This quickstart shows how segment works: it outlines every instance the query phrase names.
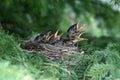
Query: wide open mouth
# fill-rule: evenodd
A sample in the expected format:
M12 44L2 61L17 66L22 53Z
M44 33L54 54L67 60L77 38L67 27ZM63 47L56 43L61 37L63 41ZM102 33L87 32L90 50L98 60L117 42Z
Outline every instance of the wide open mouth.
M77 31L79 31L83 29L83 25L80 25L79 27L79 21L77 24Z

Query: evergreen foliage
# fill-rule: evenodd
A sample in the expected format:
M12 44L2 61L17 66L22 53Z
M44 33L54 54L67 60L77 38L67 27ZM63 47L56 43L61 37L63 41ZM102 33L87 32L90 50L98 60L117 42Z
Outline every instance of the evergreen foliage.
M42 79L51 80L59 80L57 79L67 80L67 78L73 79L72 78L77 80L77 77L75 73L71 70L66 70L68 69L59 65L61 64L57 64L52 62L47 59L46 58L45 56L39 53L29 54L24 53L17 43L15 41L13 36L9 36L8 34L5 34L5 32L1 30L0 31L1 31L0 36L0 47L1 45L0 50L1 52L0 53L1 67L0 67L2 71L2 67L4 70L4 74L2 73L0 73L1 75L1 79L6 80L8 80L10 76L11 80L14 80L14 75L16 78L16 80L22 80L20 79L24 80L23 78L26 77L26 73L25 75L24 71L28 72L28 75L31 75L29 76L31 80L37 79L44 80ZM16 71L20 72L21 73L17 75ZM9 70L13 71L9 73L8 72ZM9 76L5 78L4 76ZM16 72L16 75L13 74L15 74ZM27 79L28 80L29 80L29 78ZM19 70L20 67L20 71ZM23 72L21 72L22 70ZM8 62L5 62L6 61ZM13 65L15 66L12 66ZM12 75L9 75L10 74ZM19 77L20 75L20 78Z
M120 0L48 0L38 0L34 1L30 0L0 0L0 80L119 80L120 78L120 21L120 11L119 9L120 5ZM42 53L36 52L32 54L26 53L19 47L21 41L25 41L27 39L32 39L39 33L37 32L42 33L46 31L50 30L54 31L58 29L62 32L65 32L68 27L74 22L79 21L79 19L81 24L85 24L85 28L86 32L83 36L88 39L88 41L78 42L80 43L76 44L79 48L80 49L80 53L74 54L72 54L68 56L64 56L61 60L54 62L53 62L46 58Z

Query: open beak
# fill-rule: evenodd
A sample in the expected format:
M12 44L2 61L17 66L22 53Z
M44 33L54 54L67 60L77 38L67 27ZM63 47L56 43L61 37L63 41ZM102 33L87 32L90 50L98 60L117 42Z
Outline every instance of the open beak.
M58 29L54 35L54 38L57 38L58 36Z
M80 33L77 37L77 41L78 40L82 39L80 38L81 34Z
M77 22L77 31L81 30L80 29L79 22Z
M49 41L52 36L49 35L46 40Z
M79 31L83 29L83 26L81 26L77 25L77 31Z
M83 25L79 26L79 22L77 22L77 31L78 31L83 29Z
M50 35L51 31L49 31L46 36L45 39L47 42L49 40L51 36Z
M77 31L79 31L83 29L83 27L81 26L77 26Z
M63 33L57 36L57 40L60 40L62 35L63 35Z
M87 40L89 39L81 38L80 37L79 41Z
M87 40L89 39L81 38L79 37L83 34L81 34L77 36L77 40L80 41Z

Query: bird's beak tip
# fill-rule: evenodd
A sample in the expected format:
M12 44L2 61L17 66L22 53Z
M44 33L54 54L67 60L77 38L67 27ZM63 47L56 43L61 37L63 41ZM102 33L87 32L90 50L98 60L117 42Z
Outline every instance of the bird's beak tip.
M59 31L58 29L55 33L54 37L56 37L54 38L58 37L58 33Z
M81 39L83 40L87 40L89 39L83 38Z

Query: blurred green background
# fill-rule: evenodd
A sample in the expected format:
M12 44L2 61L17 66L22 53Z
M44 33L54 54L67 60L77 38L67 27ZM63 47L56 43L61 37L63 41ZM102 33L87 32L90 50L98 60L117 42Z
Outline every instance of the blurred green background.
M72 62L72 67L70 66L69 72L70 71L72 76L68 79L63 78L63 79L59 79L61 80L95 80L116 80L120 79L120 70L119 66L120 54L119 56L120 50L119 42L120 40L120 0L0 0L0 60L3 60L0 64L0 69L3 73L5 73L0 76L1 77L5 80L9 79L5 77L6 75L11 77L11 80L14 80L14 76L16 76L16 80L21 80L21 78L24 80L35 80L31 78L39 78L40 73L41 71L42 74L43 69L47 69L45 74L43 74L40 76L42 80L57 80L61 77L65 77L67 73L66 74L66 69L63 65L61 69L61 63L59 66L55 64L51 63L51 64L44 65L45 62L50 63L45 61L44 61L43 57L37 56L34 55L34 58L26 58L26 57L19 46L19 43L24 40L27 40L39 33L43 33L48 31L50 30L54 32L57 30L61 31L58 33L63 33L65 34L67 29L73 24L76 22L80 21L80 24L83 24L85 28L86 32L82 37L89 39L87 40L89 41L84 41L79 43L79 46L82 47L86 54L87 55L81 56L72 56L78 61ZM99 71L104 68L106 68L102 71L107 73L103 74L105 75L99 76L103 78L101 79L99 77L91 73L95 73L95 71ZM112 73L106 71L114 67L112 65L117 66L113 68L115 68L116 72L112 72ZM87 75L87 72L86 68L90 69L88 72L90 74L88 77L84 72L85 70ZM107 79L102 77L106 77L105 74L109 75L111 76ZM28 79L24 79L22 78L26 77L26 73L28 73ZM25 68L25 72L22 72L23 67ZM15 73L16 71L20 72L19 74ZM52 76L51 79L47 75ZM116 43L113 46L112 43ZM92 68L88 68L89 65ZM9 72L9 68L12 72ZM88 79L84 79L85 76ZM4 60L7 61L9 62L4 62ZM55 69L56 73L53 72ZM10 76L11 73L14 75ZM101 64L101 63L105 63L106 64ZM32 74L32 77L29 75ZM51 68L51 70L48 69ZM57 72L57 77L56 75ZM112 78L110 77L113 76Z
M29 35L30 33L35 32L40 32L38 33L44 32L50 30L55 31L58 29L59 29L63 32L65 32L68 27L72 24L78 21L80 21L81 24L85 24L86 29L87 27L87 32L90 33L90 36L97 37L97 38L104 37L115 37L119 38L120 36L119 34L120 30L120 12L119 4L114 4L119 1L115 0L72 0L35 0L37 1L29 0L0 0L0 21L4 29L10 33L14 33L20 35L21 37L25 37Z
M116 40L120 38L120 14L119 0L35 0L37 1L29 0L0 0L0 21L3 28L3 29L9 33L11 33L18 37L26 38L31 35L29 34L36 33L41 33L46 32L49 30L54 31L54 33L57 29L59 30L63 33L73 24L76 22L80 21L80 25L81 24L85 25L86 31L87 32L85 36L89 39L89 43L91 44L93 43L96 45L99 44L99 42L96 44L96 42L91 42L92 41L93 41L95 37L95 40L100 40L104 38L103 45L106 44L111 41L115 42ZM98 46L102 46L102 47L104 46L100 45Z

